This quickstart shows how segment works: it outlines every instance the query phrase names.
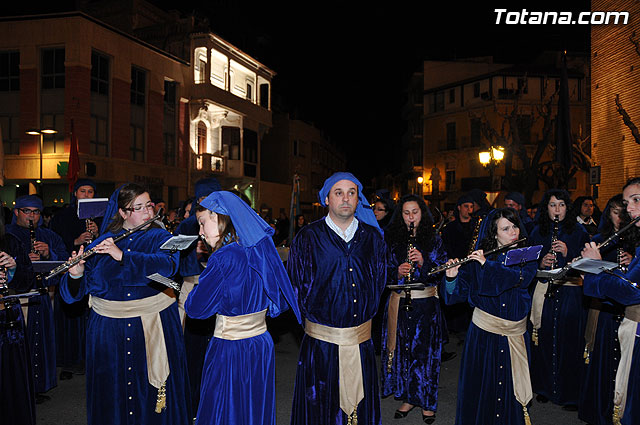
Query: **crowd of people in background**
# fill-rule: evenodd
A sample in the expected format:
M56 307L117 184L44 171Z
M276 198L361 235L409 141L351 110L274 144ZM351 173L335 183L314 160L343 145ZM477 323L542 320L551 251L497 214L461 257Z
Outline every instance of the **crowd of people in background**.
M556 403L591 425L632 424L640 422L639 349L633 337L640 319L638 290L640 229L636 222L622 237L615 233L640 215L640 179L632 179L600 211L594 198L585 195L574 199L563 189L548 189L538 204L529 204L520 192L511 192L490 201L481 189L470 190L441 211L414 193L392 200L388 190L379 190L369 203L360 182L351 173L336 173L327 180L317 198L329 213L308 223L309 216L254 211L248 198L236 190L225 190L213 176L196 182L193 196L171 208L137 184L124 184L110 196L104 218L78 219L77 201L98 196L95 183L87 178L76 181L69 204L62 208L45 207L37 195L21 196L0 219L0 297L20 294L20 302L0 302L1 409L9 424L35 424L35 404L50 400L48 393L58 382L86 373L88 423L172 423L275 424L274 350L266 320L285 313L303 327L291 420L291 424L380 424L380 397L394 397L399 403L393 417L402 421L416 408L425 424L436 422L441 365L456 355L445 349L452 335L463 341L455 424L528 424L531 404ZM596 275L566 274L556 278L540 277L539 271L565 267L580 256L617 263L618 271ZM508 264L508 249L541 246L539 260ZM180 252L161 248L172 235L192 236L196 241ZM52 266L73 259L65 273L45 280ZM177 287L163 286L151 277L154 272L176 281ZM608 246L595 245L613 237ZM234 370L247 378L238 380Z

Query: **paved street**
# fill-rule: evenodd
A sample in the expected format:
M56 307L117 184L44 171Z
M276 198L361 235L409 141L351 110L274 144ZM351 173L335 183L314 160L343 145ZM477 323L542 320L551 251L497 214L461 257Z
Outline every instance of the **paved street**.
M37 407L37 423L45 425L80 425L86 423L85 393L85 377L76 375L72 380L59 382L58 387L50 391L51 400ZM298 347L292 333L281 335L276 346L277 425L289 425L292 396L298 352ZM462 346L456 337L452 335L452 342L447 345L447 350L458 352L456 358L443 364L441 375L438 412L435 424L446 425L454 424L458 372ZM542 405L534 401L530 411L533 425L576 425L585 423L577 419L577 412L565 412L560 408L549 403ZM399 403L391 397L382 400L382 424L413 425L423 424L418 410L414 411L403 421L393 420L393 414Z

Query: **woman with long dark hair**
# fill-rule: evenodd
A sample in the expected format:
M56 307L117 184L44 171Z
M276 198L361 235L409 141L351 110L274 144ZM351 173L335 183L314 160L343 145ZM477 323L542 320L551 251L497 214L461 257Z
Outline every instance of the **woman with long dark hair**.
M581 383L578 415L581 420L593 425L611 425L615 376L619 361L619 346L617 334L619 326L624 314L624 306L612 301L604 302L597 298L590 298L587 324L585 334L585 344L583 374L583 379ZM599 226L599 233L593 237L592 241L599 244L611 236L630 221L625 210L622 194L617 194L609 200L602 215ZM618 263L623 268L629 265L632 255L628 252L635 252L635 247L629 247L629 240L624 238L617 238L614 242L601 249L601 255L604 260Z
M634 425L640 422L640 354L640 343L637 343L637 330L640 325L640 289L637 284L640 280L640 220L629 230L622 235L635 249L635 257L628 266L626 273L616 269L613 273L587 274L584 278L584 294L592 297L612 299L625 306L624 317L618 328L617 333L620 346L620 359L615 378L615 385L613 393L613 413L612 418L613 424ZM640 176L629 180L623 189L623 202L630 219L637 219L640 215ZM601 259L605 250L599 251L595 242L590 242L582 252L584 258Z
M461 362L455 423L460 425L502 423L511 425L524 424L528 414L526 407L532 396L528 359L529 343L526 327L526 319L532 303L528 289L538 268L535 261L511 266L504 265L507 249L485 258L484 253L516 241L527 235L516 211L507 207L490 211L481 225L475 250L469 257L472 261L462 266L453 267L447 270L443 295L447 304L467 302L474 308L472 320L468 330Z
M422 409L423 422L429 424L434 422L437 406L437 393L441 360L443 319L439 302L436 297L438 280L435 276L430 278L426 276L430 269L446 262L446 255L441 238L435 234L432 217L424 201L416 195L406 195L401 200L394 216L385 232L385 239L392 254L393 268L397 272L389 279L394 283L409 283L410 279L424 282L427 287L423 290L411 290L411 305L406 308L408 301L403 292L392 292L388 302L383 324L382 349L383 356L382 367L382 396L392 395L403 402L395 413L395 419L404 418L416 405Z
M60 294L65 302L71 303L89 295L90 312L86 340L87 408L88 424L103 424L116 425L133 423L167 425L185 425L191 423L189 386L187 375L184 344L175 293L172 289L159 287L146 276L156 273L166 277L174 276L178 267L178 254L159 248L172 236L152 220L154 206L147 191L139 185L130 183L121 187L111 196L100 231L101 236L87 247L95 250L96 254L70 268L61 280ZM142 228L116 243L114 239L127 231L149 222ZM82 246L76 255L83 255Z
M583 362L584 339L587 311L582 292L580 277L567 277L553 282L555 290L550 293L548 281L538 280L534 292L531 315L533 344L531 360L533 389L539 402L544 403L549 400L570 410L577 410L581 377L580 369L575 366ZM540 269L546 269L562 267L578 256L585 243L589 241L589 236L583 226L577 222L568 191L557 189L547 191L539 205L537 222L528 241L533 245L543 245L542 259L539 263Z
M196 424L219 425L252 425L256 424L275 425L275 382L274 345L266 327L265 316L275 317L292 305L299 322L300 316L292 286L271 238L274 230L242 200L231 192L219 191L213 193L201 202L196 213L201 235L213 251L197 285L190 294L185 304L185 310L190 317L204 319L217 314L214 334L208 347L203 369L201 392Z

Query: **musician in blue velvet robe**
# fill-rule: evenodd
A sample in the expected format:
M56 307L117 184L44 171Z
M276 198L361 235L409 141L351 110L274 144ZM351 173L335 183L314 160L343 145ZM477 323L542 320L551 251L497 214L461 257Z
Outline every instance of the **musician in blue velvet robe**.
M87 248L95 248L96 254L72 268L62 278L60 292L65 302L71 303L89 295L90 312L87 331L86 366L88 423L110 425L141 424L185 425L191 423L191 404L186 367L184 343L174 290L160 287L145 276L156 273L169 278L177 272L179 255L159 248L172 236L154 222L114 244L114 238L150 220L153 215L153 205L147 192L137 184L126 184L113 193L109 203L99 238Z
M517 377L523 382L520 386L528 390L521 396L515 393L509 337L485 329L477 322L476 315L479 310L497 318L520 324L522 334L512 337L519 339L524 365L528 366L529 340L525 322L531 306L531 297L528 289L536 273L537 265L534 260L521 265L504 266L507 250L487 257L480 251L474 251L470 257L475 261L447 270L447 277L443 280L445 287L442 293L447 304L466 302L474 308L474 316L467 332L461 363L456 411L456 425L505 423L511 425L524 424L527 412L524 408L532 397L528 368L524 377ZM509 244L527 235L526 231L514 209L495 209L487 215L481 227L476 247L486 252L499 246Z
M533 301L531 320L535 320L536 302L543 306L539 331L532 347L531 364L533 389L537 396L537 401L544 402L548 400L573 410L577 409L581 377L580 369L575 366L584 362L584 334L587 316L587 304L583 296L580 277L560 285L552 297L545 297L544 285L537 283ZM554 216L559 216L558 239L553 246L556 252L555 259L555 267L563 267L566 263L579 256L582 248L589 239L589 235L581 224L577 223L572 211L569 194L563 190L552 189L546 192L542 200L538 211L537 224L529 238L529 243L533 245L543 245L542 259L539 263L541 268L547 269L551 266L554 256L550 251Z
M202 375L206 352L213 335L215 324L215 316L201 319L186 316L184 310L184 304L190 293L197 285L199 277L204 269L203 263L207 260L199 251L203 247L201 241L195 241L190 247L180 252L179 276L183 279L182 289L179 295L178 305L184 332L187 365L192 398L192 410L195 414L198 410ZM199 226L197 222L195 212L197 204L213 192L222 190L220 184L215 177L199 179L195 184L195 198L191 209L193 213L179 224L174 235L199 235Z
M387 249L368 201L362 194L362 185L352 174L341 172L328 178L319 194L320 203L329 206L329 215L302 228L293 241L289 255L287 266L302 315L305 319L305 333L301 345L297 371L291 420L291 425L324 425L353 423L355 414L360 425L380 424L380 400L374 348L370 335L370 322L377 311L379 301L387 279ZM339 345L332 337L339 336L349 345Z
M592 320L595 327L593 334L593 341L589 341L589 331L585 332L585 362L583 366L583 380L581 384L578 411L578 418L592 425L607 425L612 424L613 403L615 376L620 358L620 347L617 333L624 314L624 306L614 301L595 298L590 298L589 319L587 325L587 331ZM618 194L609 200L600 220L599 233L592 238L592 242L599 244L609 237L627 222L623 221L624 209L622 195ZM632 247L628 247L626 241L616 238L613 242L600 249L600 254L604 260L616 263L620 262L628 266L632 256L629 252L635 251ZM618 254L621 249L622 255Z
M26 315L27 331L36 389L36 393L44 393L57 385L55 330L53 307L49 293L39 296L30 298ZM35 228L35 252L28 253L31 261L65 261L68 257L65 246L59 235L52 231L40 226L41 221L40 216L43 207L41 199L35 195L29 195L18 198L15 204L13 222L6 226L6 231L14 235L26 247L31 247L31 241L29 223L31 219ZM35 278L34 287L45 287L57 284L58 279L46 280L39 278ZM40 401L46 400L49 396L41 396Z
M265 316L275 317L292 305L299 322L300 316L291 284L271 238L274 230L252 210L250 206L230 192L216 191L201 202L196 214L203 236L214 251L208 260L207 267L200 277L199 284L191 291L184 308L190 317L202 319L217 315L215 332L206 354L199 408L195 424L220 425L256 424L275 425L275 355L273 342L267 330Z
M382 330L382 397L392 395L403 402L395 414L396 418L405 417L414 406L421 406L425 421L433 421L437 407L437 395L441 360L443 319L436 288L439 276L427 277L429 270L443 263L448 259L441 238L434 233L432 218L424 201L416 195L406 195L400 200L398 208L385 232L385 238L391 254L391 261L389 269L396 272L388 278L395 283L407 283L406 275L411 274L412 280L425 283L428 289L411 291L410 311L406 311L407 301L403 291L391 295L386 305ZM408 229L413 223L415 234L410 238ZM414 263L413 272L407 258ZM408 248L410 242L414 248L410 252Z
M637 340L640 333L640 260L640 220L622 236L635 246L635 256L629 265L626 273L616 270L612 273L588 274L584 276L584 291L586 295L601 299L610 299L626 306L624 318L618 329L619 342L621 347L620 353L621 357L616 374L616 384L614 395L613 424L620 423L624 425L634 425L640 422L640 360L640 344ZM640 217L640 178L631 178L623 189L623 198L628 215L633 219ZM602 254L597 248L596 243L592 242L581 252L584 258L602 259ZM624 369L628 371L628 375L623 374Z
M24 319L19 302L13 302L3 303L0 291L0 414L2 418L1 423L8 425L35 425L35 388L28 343L26 339ZM4 218L0 216L0 265L5 267L7 286L14 293L24 293L29 291L33 284L32 269L31 262L23 245L13 235L4 233Z
M71 379L73 370L77 373L84 370L85 345L86 345L85 337L88 309L86 299L72 304L63 303L58 290L56 290L54 301L54 313L56 329L57 365L62 368L60 379ZM91 179L78 179L74 185L71 202L67 207L56 212L51 222L50 229L57 233L63 240L68 253L78 250L81 245L90 243L99 233L99 225L102 221L101 217L90 220L79 219L77 213L78 199L93 199L96 193L96 185Z

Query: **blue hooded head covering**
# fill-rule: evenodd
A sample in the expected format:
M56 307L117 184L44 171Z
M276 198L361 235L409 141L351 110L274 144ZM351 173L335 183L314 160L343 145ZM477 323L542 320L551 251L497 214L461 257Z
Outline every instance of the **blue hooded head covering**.
M25 195L16 199L14 207L14 211L21 208L30 208L39 209L42 213L43 207L43 203L41 198L35 195ZM12 217L12 224L16 224L16 217L15 212ZM37 222L38 226L42 226L42 214Z
M474 250L478 250L480 246L482 241L486 238L490 231L491 224L497 214L504 210L509 208L498 208L490 211L483 220L480 226L478 234L478 238L474 246ZM518 239L526 238L528 235L523 222L517 214L515 215L519 219L518 222L520 233ZM511 208L510 210L515 213Z
M107 205L102 223L100 227L100 235L104 234L111 223L115 218L118 211L118 197L121 190L126 184L122 184L119 188L115 190L111 196Z
M208 177L210 178L205 178L198 180L195 184L195 197L196 201L203 196L207 196L213 192L222 190L221 186L218 180L214 177Z
M82 186L90 186L94 189L94 193L97 193L97 188L94 181L90 179L82 178L84 179L78 179L74 185L72 194L71 195L70 204L74 204L77 202L76 193L78 189Z
M301 323L301 316L297 302L291 283L271 237L275 230L268 224L248 205L233 193L226 191L214 191L199 204L213 212L229 216L239 239L239 245L245 249L250 267L256 271L263 281L265 292L270 299L269 314L273 318L288 308L282 301L281 293L292 309L299 323Z
M327 207L325 200L328 196L331 189L338 181L345 180L351 181L357 186L359 199L354 216L359 220L374 227L383 235L383 233L379 226L369 202L367 200L363 193L363 187L357 178L350 173L346 172L336 172L324 182L324 184L318 195L319 200L322 206Z

